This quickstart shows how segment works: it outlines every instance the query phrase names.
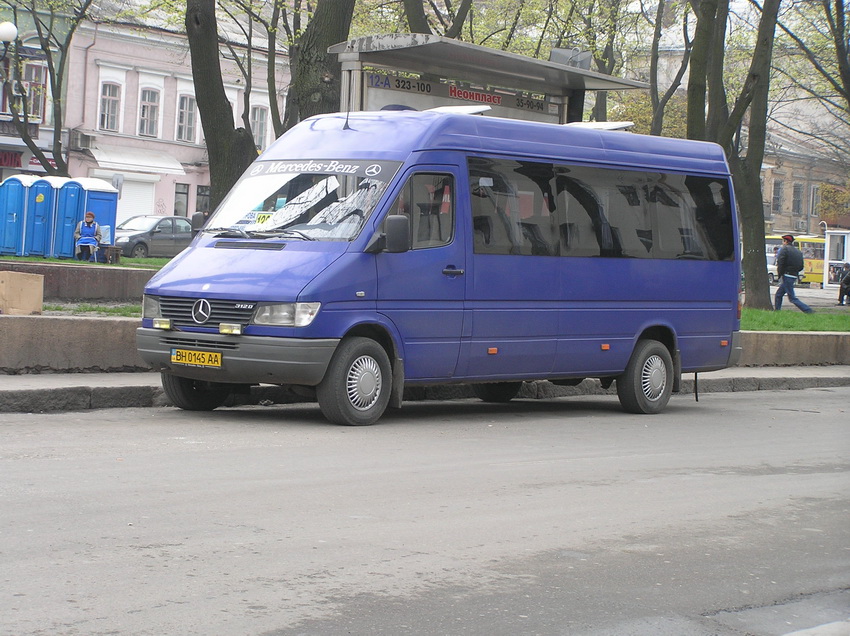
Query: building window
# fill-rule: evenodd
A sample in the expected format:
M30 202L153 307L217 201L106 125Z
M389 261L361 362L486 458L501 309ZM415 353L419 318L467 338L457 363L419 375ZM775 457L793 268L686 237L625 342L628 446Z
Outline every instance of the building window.
M771 210L773 214L781 214L783 199L783 188L784 184L782 180L774 179L773 182L773 192Z
M820 203L820 186L816 185L812 185L810 193L810 216L818 217L818 210Z
M24 86L26 87L27 99L27 108L30 121L34 121L43 122L45 113L47 69L42 64L25 64L24 71Z
M253 134L253 138L256 146L259 150L264 150L266 143L266 137L268 114L268 110L264 107L254 106L251 110L250 123Z
M110 83L103 83L101 91L101 108L99 126L99 130L112 131L118 132L120 105L120 98L121 88L118 84Z
M196 103L194 97L189 95L184 95L179 98L177 125L177 140L196 143Z
M211 186L197 186L196 203L196 212L208 213L210 209L210 196Z
M140 106L139 135L153 137L157 136L158 128L159 102L159 91L151 89L142 89L140 97Z
M803 212L803 184L795 183L792 190L792 214L796 216L802 216Z
M189 184L177 183L175 185L175 191L174 214L177 216L187 216L189 195Z

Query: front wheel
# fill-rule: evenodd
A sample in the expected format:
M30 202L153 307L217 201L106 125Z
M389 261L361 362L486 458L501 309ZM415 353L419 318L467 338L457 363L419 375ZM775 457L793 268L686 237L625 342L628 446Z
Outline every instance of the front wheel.
M148 249L146 245L142 243L138 243L132 248L131 255L132 258L146 258L148 255Z
M656 340L641 340L637 344L624 373L617 378L617 393L623 409L630 413L645 414L659 414L666 406L671 396L673 383L673 367L672 358L667 348Z
M203 381L180 377L167 373L161 374L163 388L166 394L176 406L184 410L201 411L209 411L223 405L230 395L230 392L220 385Z
M323 380L317 387L317 396L320 408L324 416L332 423L353 426L374 424L381 417L389 402L392 383L392 372L389 358L385 350L376 341L363 337L353 337L342 341L333 356Z
M476 384L472 385L473 392L478 398L485 402L492 403L507 403L517 396L522 385L522 382L504 382L500 383L496 383Z

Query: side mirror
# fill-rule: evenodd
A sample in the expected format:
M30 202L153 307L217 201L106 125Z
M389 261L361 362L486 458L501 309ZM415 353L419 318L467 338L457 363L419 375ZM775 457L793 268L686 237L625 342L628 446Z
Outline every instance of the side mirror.
M405 215L388 215L385 220L385 250L390 253L402 253L410 250L410 224L409 217Z
M202 229L206 221L205 215L201 212L197 212L192 215L191 220L192 234L195 235Z

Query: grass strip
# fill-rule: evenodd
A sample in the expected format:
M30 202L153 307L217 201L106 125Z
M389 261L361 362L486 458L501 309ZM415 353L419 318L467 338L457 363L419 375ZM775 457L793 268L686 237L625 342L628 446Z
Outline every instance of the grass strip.
M812 314L806 314L797 310L779 311L773 311L750 309L744 309L742 314L741 329L748 331L779 331L802 332L845 332L850 331L850 311L842 307L837 307L833 309L818 309Z

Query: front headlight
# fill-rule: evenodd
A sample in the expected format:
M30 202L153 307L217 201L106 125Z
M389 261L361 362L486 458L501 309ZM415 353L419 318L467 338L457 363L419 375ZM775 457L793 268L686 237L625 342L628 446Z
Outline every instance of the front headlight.
M162 317L159 298L154 296L144 295L143 298L142 313L142 317L151 319Z
M123 244L129 242L129 237L123 236L125 237L119 237L115 240L115 244Z
M318 313L321 303L314 302L312 303L287 303L265 304L259 305L252 320L253 324L262 325L300 327L309 325Z

